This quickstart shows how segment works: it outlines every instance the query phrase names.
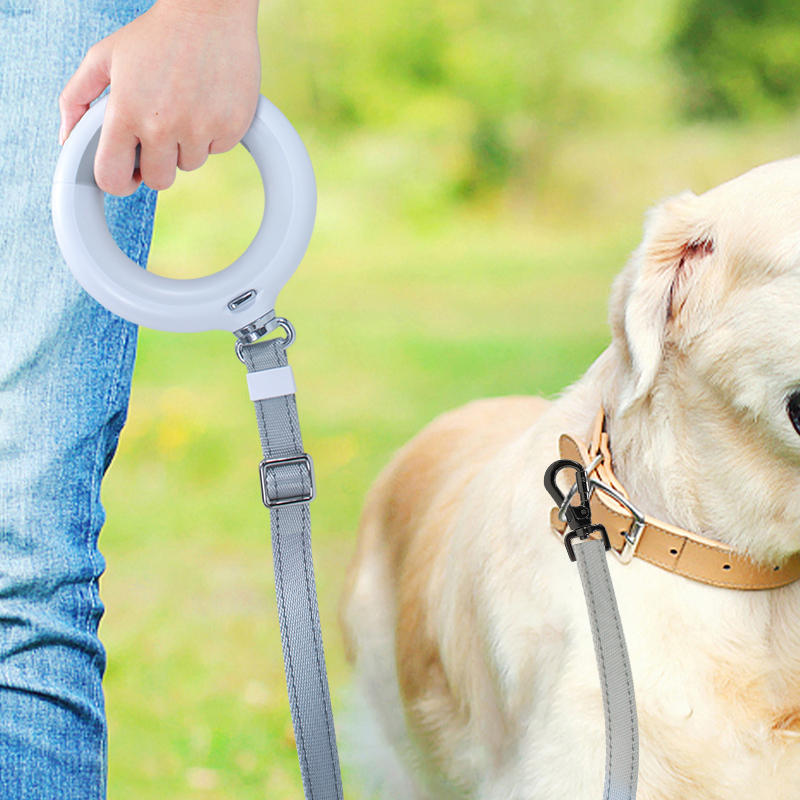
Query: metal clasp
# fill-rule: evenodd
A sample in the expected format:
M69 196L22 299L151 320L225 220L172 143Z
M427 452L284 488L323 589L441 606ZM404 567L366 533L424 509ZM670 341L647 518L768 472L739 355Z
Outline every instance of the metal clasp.
M562 511L572 531L564 536L564 543L570 560L574 562L576 558L572 542L576 537L582 540L587 539L592 532L600 532L606 550L612 549L609 538L604 526L591 523L590 492L587 477L587 470L580 464L572 460L562 459L551 464L545 472L544 485L546 489ZM556 485L556 477L563 468L572 468L576 474L576 486L581 499L578 505L569 504L570 499L574 494L573 490L567 498Z
M585 472L588 479L588 499L591 499L594 490L593 481L591 474L603 460L603 456L601 452L592 460L588 467L585 468ZM576 480L566 494L563 502L559 507L558 518L563 522L567 522L566 514L566 510L578 488L578 482Z
M308 454L303 453L297 456L269 459L262 461L259 466L263 503L268 508L306 503L314 499L316 495L313 461ZM301 466L301 471L294 470L280 478L278 474L285 467ZM298 490L291 494L283 494L287 487Z
M588 495L590 500L595 490L599 489L610 496L626 508L634 518L629 529L624 535L625 543L621 552L612 547L614 553L623 564L628 564L634 556L638 546L642 532L646 524L645 515L623 495L607 483L590 476L603 460L603 456L600 452L591 462L586 469L588 480ZM578 488L577 480L567 493L563 502L559 507L559 517L560 521L566 521L566 510Z
M242 363L246 364L243 354L243 348L249 344L253 344L260 338L278 327L282 327L287 334L279 344L285 349L292 345L296 337L295 329L287 319L280 317L275 317L274 312L270 312L272 316L269 329L257 329L249 339L237 338L235 346L235 351L237 356ZM242 331L236 331L237 336ZM258 321L251 324L256 325Z

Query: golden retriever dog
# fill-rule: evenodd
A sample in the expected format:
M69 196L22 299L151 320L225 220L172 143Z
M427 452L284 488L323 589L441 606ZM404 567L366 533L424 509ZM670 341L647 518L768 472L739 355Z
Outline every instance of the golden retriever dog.
M800 342L800 157L762 166L699 196L687 191L650 212L641 244L613 286L610 308L611 343L579 381L553 401L521 397L480 400L438 418L396 455L368 496L340 611L346 646L365 705L363 746L375 746L367 768L383 776L386 797L418 800L601 800L605 760L604 717L592 639L580 581L551 517L553 503L543 487L544 471L561 453L562 434L589 443L599 408L605 410L604 447L608 467L633 504L664 534L626 563L607 553L633 671L640 733L639 800L798 800L800 796L800 580ZM693 578L692 556L680 567L683 547L716 559L717 577Z

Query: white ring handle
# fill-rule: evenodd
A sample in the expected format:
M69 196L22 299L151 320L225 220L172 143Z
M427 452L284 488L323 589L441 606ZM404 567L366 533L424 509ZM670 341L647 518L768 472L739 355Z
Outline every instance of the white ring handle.
M311 237L316 211L316 184L310 158L297 132L277 107L261 95L252 124L241 141L258 165L264 187L264 214L259 230L245 252L232 264L218 273L194 279L172 279L147 272L125 255L113 240L105 218L102 192L94 181L93 164L108 96L91 107L75 127L62 148L55 173L52 196L52 213L57 240L70 270L84 289L106 308L133 323L165 331L184 332L215 330L235 331L272 312L278 294L302 260Z

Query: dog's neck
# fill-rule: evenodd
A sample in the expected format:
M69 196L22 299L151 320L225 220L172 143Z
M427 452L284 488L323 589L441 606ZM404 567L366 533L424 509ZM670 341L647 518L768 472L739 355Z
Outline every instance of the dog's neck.
M602 402L607 412L607 426L615 472L634 502L645 514L738 548L757 561L779 561L800 550L800 484L797 465L774 454L776 450L754 436L743 436L742 427L751 423L726 410L718 399L710 396L677 368L664 372L647 397L618 414L619 400L630 378L628 367L611 345L576 388L595 392L594 412Z

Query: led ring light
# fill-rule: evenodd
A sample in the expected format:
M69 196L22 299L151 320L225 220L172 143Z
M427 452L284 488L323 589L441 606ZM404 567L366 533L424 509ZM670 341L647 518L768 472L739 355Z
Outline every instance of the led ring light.
M69 268L86 291L109 310L136 324L165 331L186 332L213 330L242 331L273 312L277 295L302 260L312 233L316 208L316 185L310 158L297 132L275 105L260 95L254 120L241 142L254 158L262 177L265 199L263 220L252 242L238 259L218 273L194 279L172 279L146 272L120 250L108 229L103 207L103 192L94 181L94 163L107 97L94 104L77 124L64 145L55 172L52 197L53 218L57 239Z

